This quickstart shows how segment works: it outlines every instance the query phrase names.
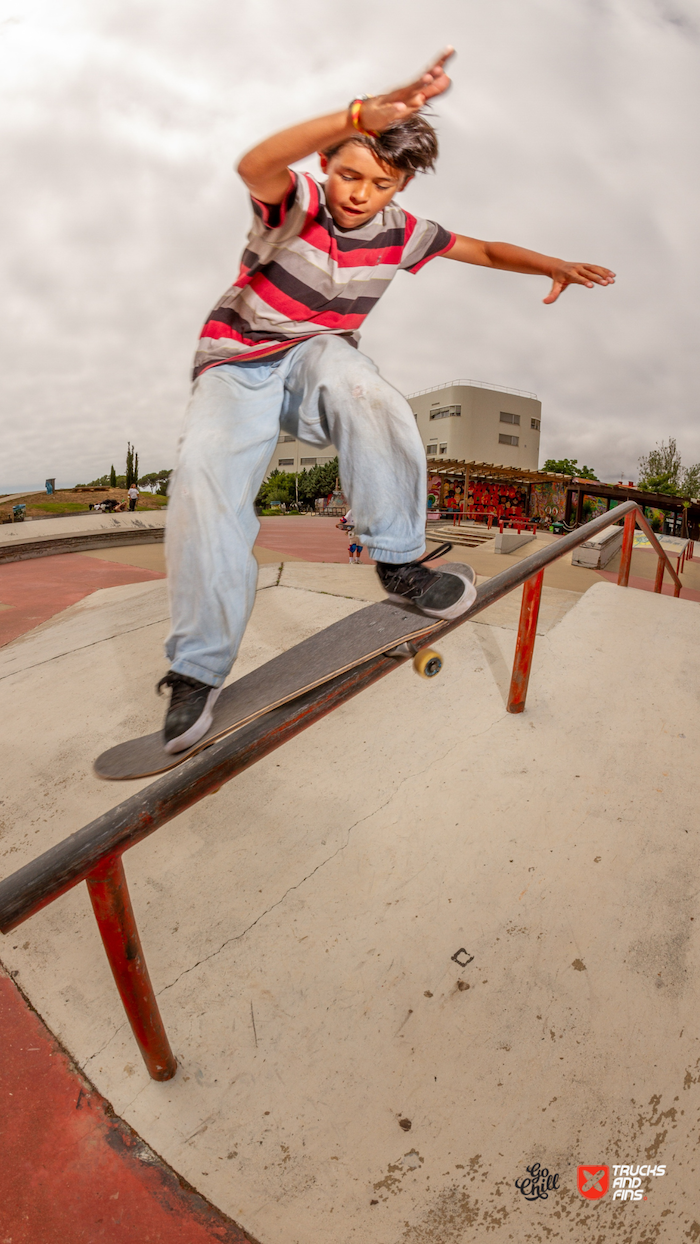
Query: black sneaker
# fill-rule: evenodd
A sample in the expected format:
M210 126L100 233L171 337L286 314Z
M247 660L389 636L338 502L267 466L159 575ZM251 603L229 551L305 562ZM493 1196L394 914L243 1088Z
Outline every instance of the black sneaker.
M192 746L201 739L211 726L213 717L213 707L220 693L221 688L215 688L191 677L177 673L171 670L157 684L158 693L164 685L170 687L172 691L170 704L166 714L164 726L164 750L170 754L177 753Z
M377 562L376 567L381 582L391 599L401 604L410 603L425 614L449 620L459 617L470 608L476 597L475 572L471 566L460 563L452 563L437 570L431 570L424 563L447 553L452 549L451 543L445 543L416 561L399 565Z

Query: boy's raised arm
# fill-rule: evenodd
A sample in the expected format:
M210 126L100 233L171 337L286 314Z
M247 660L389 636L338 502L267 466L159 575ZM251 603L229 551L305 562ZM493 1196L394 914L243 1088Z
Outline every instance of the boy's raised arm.
M444 257L462 262L526 274L543 275L551 278L552 286L543 303L552 304L569 284L580 284L592 289L594 284L605 286L615 282L615 273L605 267L579 262L566 261L503 242L488 242L456 234L456 241Z
M314 153L351 138L358 133L347 107L340 111L307 121L273 135L256 146L243 156L236 168L253 197L270 204L282 202L290 183L289 165ZM419 111L427 100L443 93L451 84L444 67L454 50L448 47L420 77L406 86L368 99L363 102L358 119L361 129L370 132L381 132L392 124Z

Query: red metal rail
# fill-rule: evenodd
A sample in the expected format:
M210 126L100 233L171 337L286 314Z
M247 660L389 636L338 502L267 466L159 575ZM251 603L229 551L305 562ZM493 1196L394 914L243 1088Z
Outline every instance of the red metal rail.
M189 807L219 789L226 782L410 658L384 655L374 658L255 721L183 763L0 882L0 932L6 933L85 879L106 954L135 1037L152 1078L167 1081L177 1070L145 963L121 859L123 852ZM625 524L618 585L628 585L635 523L644 530L659 559L654 591L661 592L666 569L674 582L674 596L680 595L681 582L636 502L627 502L530 555L479 586L475 603L465 615L432 631L418 646L432 646L437 639L522 585L523 595L513 671L507 707L510 713L521 713L525 708L545 566L623 517Z

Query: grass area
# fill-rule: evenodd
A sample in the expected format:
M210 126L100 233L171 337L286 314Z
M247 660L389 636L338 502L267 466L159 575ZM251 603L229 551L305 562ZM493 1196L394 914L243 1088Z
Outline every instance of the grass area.
M126 489L101 489L76 491L72 489L59 490L50 499L44 491L0 498L0 522L8 521L14 504L22 503L26 504L26 517L44 518L50 516L70 516L88 512L90 505L112 498L121 502L126 499ZM144 491L140 496L137 506L137 511L155 511L167 506L169 498Z
M46 501L48 502L33 503L31 509L38 510L51 514L67 514L79 512L87 510L88 504L81 502L59 501L55 502Z

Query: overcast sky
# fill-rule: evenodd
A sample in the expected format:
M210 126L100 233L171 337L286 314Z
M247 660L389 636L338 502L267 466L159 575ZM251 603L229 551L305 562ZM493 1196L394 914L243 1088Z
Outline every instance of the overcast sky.
M347 0L85 0L0 0L0 118L5 176L0 215L3 270L1 491L39 485L50 475L63 485L88 480L124 462L127 438L137 446L142 472L172 465L187 395L193 346L206 313L235 276L250 211L232 164L242 151L275 128L343 105L357 92L377 92L408 78L444 45L454 43L453 89L434 109L442 152L437 174L416 179L401 199L407 208L459 232L610 266L619 276L613 289L570 289L554 306L544 307L545 279L486 271L437 259L415 277L400 273L363 330L363 348L405 393L461 377L535 391L543 403L542 457L574 456L606 478L636 478L638 456L662 438L675 435L686 464L700 460L698 329L698 119L700 115L700 6L696 0Z

